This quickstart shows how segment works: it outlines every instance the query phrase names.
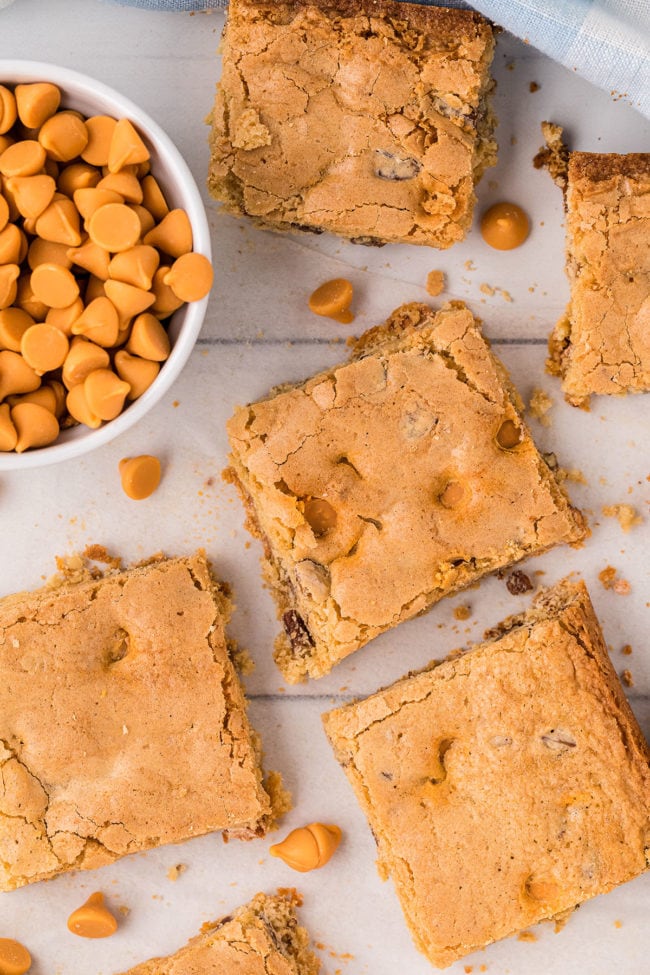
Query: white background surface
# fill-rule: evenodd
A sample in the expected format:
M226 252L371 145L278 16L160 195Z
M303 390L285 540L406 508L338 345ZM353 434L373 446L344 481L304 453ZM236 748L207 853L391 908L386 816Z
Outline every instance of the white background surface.
M500 162L479 187L479 211L501 198L521 203L533 220L533 234L523 248L506 254L489 250L475 228L464 243L445 253L403 245L374 249L344 244L328 236L282 237L263 233L224 215L205 196L214 240L216 282L202 337L180 380L159 406L127 434L83 459L33 472L3 474L0 480L0 594L36 586L54 570L54 557L100 542L129 561L159 550L179 555L204 545L218 572L234 585L237 607L231 631L258 664L247 682L253 722L263 736L268 767L281 769L296 803L279 833L314 820L339 823L346 835L342 848L325 869L301 876L267 855L268 845L279 838L224 845L217 834L127 859L103 870L64 877L0 896L0 937L17 937L33 951L33 975L111 975L153 955L174 952L206 921L242 903L257 891L296 885L306 896L301 916L323 949L324 970L332 975L423 975L432 970L411 944L391 883L381 884L374 869L375 844L320 728L320 713L337 703L369 692L473 639L504 616L527 605L529 597L512 597L496 577L380 638L320 682L286 688L270 656L277 625L271 600L260 584L258 543L249 543L236 494L219 479L226 460L225 422L235 405L262 396L274 382L301 378L345 357L344 338L379 322L404 300L430 300L423 287L428 271L439 267L448 273L448 296L469 301L526 400L535 386L545 389L555 400L549 429L530 421L540 448L555 451L561 464L582 470L588 484L569 486L572 497L589 515L593 535L582 550L558 549L523 566L549 583L571 571L586 579L618 671L628 666L635 681L628 693L647 736L650 730L648 518L650 514L649 398L599 399L588 414L563 404L558 382L543 373L546 337L569 296L563 273L562 197L545 174L533 170L530 160L540 143L539 122L546 117L565 124L573 148L610 151L650 150L650 123L508 35L500 37L495 62ZM167 130L203 186L208 160L206 117L219 71L216 52L224 14L153 14L94 0L20 0L0 14L0 57L23 57L56 62L93 75L136 101ZM650 879L647 875L583 906L559 935L548 923L536 929L537 942L505 941L452 966L451 973L462 973L466 964L494 975L637 975L648 970ZM66 916L94 890L103 889L111 906L131 908L117 935L103 942L86 941L67 933ZM348 329L310 315L306 297L323 280L344 274L354 282L356 321ZM163 484L149 501L133 503L120 490L117 466L119 458L143 452L158 453L164 464ZM601 517L602 504L631 503L644 515L644 524L625 536L615 520ZM610 563L632 584L628 597L604 591L596 575ZM508 290L514 301L480 292L482 282ZM167 869L180 862L188 866L176 884L167 880ZM456 623L453 608L470 604L471 619ZM622 645L632 644L633 655L621 656ZM530 94L533 79L542 89Z

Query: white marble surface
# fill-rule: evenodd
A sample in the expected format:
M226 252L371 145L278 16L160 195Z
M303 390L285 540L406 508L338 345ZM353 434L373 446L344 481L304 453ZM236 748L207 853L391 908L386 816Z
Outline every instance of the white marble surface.
M554 450L561 464L582 470L587 483L569 485L573 499L589 513L593 535L581 550L555 550L524 567L549 582L571 571L586 578L618 671L628 666L635 682L627 691L647 735L650 731L649 575L648 554L650 398L596 401L590 414L564 405L557 382L543 373L546 335L566 302L560 192L529 163L540 143L539 122L546 117L565 124L575 148L618 151L649 150L650 125L633 111L504 34L497 49L500 162L479 188L479 210L502 198L521 203L533 217L534 232L520 251L491 252L475 229L464 243L444 253L404 245L365 250L326 236L282 237L263 233L223 215L206 197L213 238L217 280L201 339L185 371L165 400L125 436L75 463L0 477L0 594L37 586L54 569L54 557L98 542L132 560L159 550L181 554L203 545L221 574L234 584L237 606L231 632L250 652L258 666L247 682L253 721L263 735L268 765L282 770L296 802L281 831L315 819L338 822L346 832L343 846L325 870L300 876L268 856L269 839L241 845L210 836L127 859L113 866L0 895L0 937L17 937L33 950L33 975L113 975L152 955L174 951L207 920L236 906L257 891L296 884L306 896L302 917L321 944L325 972L349 975L424 975L432 969L411 945L391 883L381 884L374 869L375 844L320 728L320 714L333 704L374 690L412 668L476 638L505 615L526 604L526 597L512 597L495 577L374 642L319 682L288 689L270 658L277 626L271 600L260 584L257 543L249 543L237 498L219 477L227 457L224 424L234 405L260 396L275 382L303 377L346 356L341 340L379 322L403 300L429 300L423 287L427 272L438 267L448 274L448 295L471 303L525 398L538 386L553 396L550 428L531 422L541 448ZM0 14L0 58L21 57L55 62L92 74L135 100L169 132L202 185L208 162L206 117L219 70L217 49L223 14L153 14L95 0L19 0ZM495 975L641 975L650 949L650 879L647 875L583 906L560 934L542 924L535 943L504 941L450 968L459 975L467 964ZM103 942L82 941L66 931L68 913L96 888L104 890L112 906L131 908L117 935ZM357 320L347 329L314 317L306 310L306 296L319 282L341 273L355 282ZM151 500L135 504L122 495L116 466L121 456L154 452L164 460L164 482ZM634 504L646 521L626 536L613 519L601 517L601 506L623 502ZM604 591L596 576L609 563L632 584L628 597ZM483 282L510 292L512 302L480 292ZM473 614L465 623L454 621L453 607L469 603ZM189 867L175 884L167 880L167 869L181 862ZM632 656L621 656L624 643L633 646ZM530 80L542 86L530 94Z

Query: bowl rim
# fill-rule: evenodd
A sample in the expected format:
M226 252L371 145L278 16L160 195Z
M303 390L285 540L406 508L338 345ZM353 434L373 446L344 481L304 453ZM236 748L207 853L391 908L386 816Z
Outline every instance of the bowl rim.
M129 98L103 82L81 72L49 62L19 59L0 59L0 84L14 84L48 81L61 87L64 99L68 87L70 95L81 94L104 103L99 110L127 118L139 128L174 173L180 189L181 205L189 217L193 235L193 250L211 259L211 241L206 211L195 179L178 148L160 125ZM21 453L0 452L0 471L31 469L72 459L108 443L134 425L169 389L178 377L191 353L201 329L210 295L198 301L186 304L183 322L170 354L151 386L121 414L96 429L89 429L77 438Z

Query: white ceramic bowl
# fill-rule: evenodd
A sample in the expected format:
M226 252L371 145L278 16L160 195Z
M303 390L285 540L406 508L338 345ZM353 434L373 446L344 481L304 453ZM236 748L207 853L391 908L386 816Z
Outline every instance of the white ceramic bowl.
M193 177L185 161L166 133L141 109L127 98L100 82L70 69L42 62L19 60L0 60L0 84L12 85L37 81L49 81L62 90L62 107L75 109L87 116L101 114L129 118L143 137L151 153L151 170L160 184L171 208L180 207L188 213L193 232L194 250L211 259L210 233L202 200ZM55 444L21 453L0 452L0 471L32 468L76 457L108 442L135 424L168 390L178 376L189 357L200 332L208 301L207 297L202 300L184 305L170 317L167 326L173 348L153 384L116 418L95 429L79 425L62 432Z

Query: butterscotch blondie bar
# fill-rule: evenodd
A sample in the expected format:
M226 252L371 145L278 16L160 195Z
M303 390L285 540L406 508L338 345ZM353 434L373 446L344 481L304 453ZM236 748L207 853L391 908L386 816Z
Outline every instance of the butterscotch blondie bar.
M366 814L378 844L380 874L391 876L417 947L439 967L546 918L558 917L586 900L632 878L646 869L650 855L650 753L607 655L600 628L584 585L564 582L539 594L531 611L502 624L500 637L430 669L410 676L366 699L324 715L325 730Z
M271 896L258 894L246 905L215 922L203 925L201 932L178 952L165 958L155 958L135 967L123 975L180 975L184 973L230 973L238 975L317 975L321 965L309 946L309 934L298 923L295 910L295 898L291 894Z
M502 365L491 353L469 308L453 301L436 312L422 304L404 305L385 324L366 333L356 344L351 361L238 410L227 426L232 449L230 477L239 487L250 516L251 529L264 540L264 569L277 600L285 631L276 650L276 659L287 681L322 676L343 658L377 635L491 572L561 542L576 542L586 533L580 514L573 509L534 444L520 414L521 403Z
M231 0L223 47L223 69L212 114L211 155L208 189L232 213L249 216L259 225L278 230L328 231L362 243L406 242L446 248L464 237L472 218L475 185L486 167L495 164L494 122L488 98L493 86L489 73L494 44L492 27L478 13L388 0Z
M230 610L225 587L213 579L204 556L199 553L189 558L161 559L128 571L114 571L100 578L9 596L0 601L0 890L7 890L72 869L94 868L132 852L222 829L243 837L263 835L274 820L273 803L263 784L258 741L247 720L245 699L228 653L223 627Z
M549 343L549 371L562 377L562 386L568 401L574 405L587 405L591 394L620 394L650 390L650 165L650 153L634 153L625 155L572 152L559 156L551 139L551 152L540 153L542 163L547 160L558 181L557 160L568 160L559 184L565 183L567 271L571 287L571 298L565 314L557 324ZM546 124L546 137L562 133L560 128Z

